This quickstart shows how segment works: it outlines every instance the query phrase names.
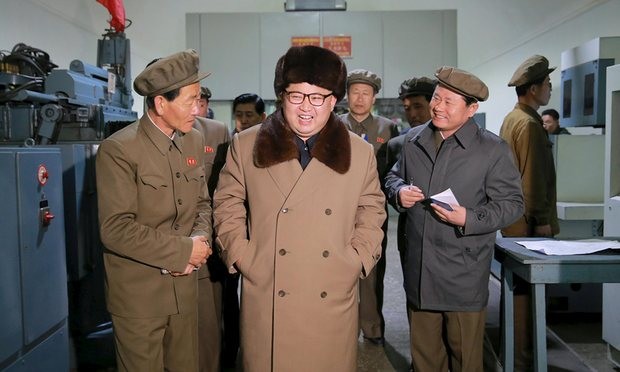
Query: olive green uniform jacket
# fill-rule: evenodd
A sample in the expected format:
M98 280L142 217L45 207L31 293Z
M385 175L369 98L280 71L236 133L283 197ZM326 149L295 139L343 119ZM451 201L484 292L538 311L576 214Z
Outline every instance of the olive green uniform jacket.
M306 168L302 169L293 135L279 110L261 123L234 135L214 198L214 221L224 260L232 272L238 270L242 275L241 304L241 343L244 372L288 371L305 372L327 371L352 372L357 370L358 307L357 303L358 279L371 271L380 257L382 234L381 226L386 216L384 208L385 199L380 187L376 169L376 161L371 147L358 136L349 131L333 113L311 149L312 158Z
M223 301L222 294L224 276L228 274L219 256L215 252L209 257L206 265L202 266L198 272L198 330L199 372L217 372L221 371L220 364ZM230 135L225 123L215 120L197 116L193 127L203 134L205 150L205 173L210 197L212 197L218 182L220 172L225 162L226 154L230 140Z
M140 120L115 133L101 143L96 160L99 217L101 238L104 245L105 285L108 311L116 316L141 318L165 316L197 310L197 274L177 277L162 274L162 269L183 273L188 263L192 250L192 236L203 235L211 238L211 209L204 171L204 146L201 134L194 130L184 135L177 132L172 140L161 132L145 114Z
M224 123L209 118L196 117L194 128L198 130L202 135L204 139L205 154L204 158L205 176L207 181L208 191L211 198L212 198L219 179L219 174L225 163L226 159L226 155L230 141L230 133ZM221 279L225 271L220 263L216 253L208 259L208 264L200 268L198 275L199 279L211 277L215 277L216 280ZM218 271L224 271L223 273Z
M534 227L549 224L554 235L559 233L556 202L556 176L551 143L546 132L543 127L542 119L538 113L528 105L517 103L514 109L505 118L500 131L500 137L506 141L512 149L521 178L525 204L525 213L516 222L502 230L503 236L533 236Z
M387 144L390 139L399 135L398 130L395 123L389 119L381 116L374 116L371 114L361 123L357 122L350 113L339 116L344 122L350 130L364 139L373 146L373 150L377 160L377 168L381 184L383 184L384 177L389 169L387 165Z

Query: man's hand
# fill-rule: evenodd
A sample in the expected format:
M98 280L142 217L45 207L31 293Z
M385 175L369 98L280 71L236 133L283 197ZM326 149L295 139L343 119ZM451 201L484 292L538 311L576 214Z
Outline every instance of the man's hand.
M534 227L534 236L537 237L553 237L551 226L552 225L546 224L548 225L539 225Z
M425 199L425 197L421 189L414 185L411 185L402 187L398 190L399 195L400 205L405 208L411 208L415 203Z
M446 209L442 207L437 204L432 203L431 206L439 219L450 224L460 227L464 227L466 220L466 208L456 205L450 205L453 210L451 211Z
M171 272L170 275L175 277L188 275L192 273L192 272L196 270L196 267L193 265L188 263L185 270L182 272Z
M201 266L206 263L207 258L212 254L212 250L209 245L207 237L203 236L192 237L193 243L192 252L190 257L189 264L190 264L197 268Z

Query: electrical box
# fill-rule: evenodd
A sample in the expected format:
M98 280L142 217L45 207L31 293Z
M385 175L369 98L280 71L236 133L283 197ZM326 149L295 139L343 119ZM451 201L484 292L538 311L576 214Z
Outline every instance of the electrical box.
M561 101L560 124L564 127L597 126L604 126L605 122L606 68L620 62L620 37L599 37L577 47L561 52Z
M0 370L21 371L67 371L69 367L68 326L68 306L62 183L63 173L60 150L50 148L26 148L0 147L0 188L0 203L3 209L3 221L0 225L2 259L0 263L0 308L2 315L0 322Z

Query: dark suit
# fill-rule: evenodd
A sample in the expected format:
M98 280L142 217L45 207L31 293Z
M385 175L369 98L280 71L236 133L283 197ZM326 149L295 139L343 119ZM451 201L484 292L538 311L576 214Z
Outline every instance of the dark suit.
M387 153L386 157L387 161L387 170L391 169L400 157L405 138L407 132L402 134L389 140L387 146ZM403 263L403 259L406 246L406 212L399 212L397 231L397 246L401 260L401 266Z
M216 372L220 370L221 337L222 329L222 282L227 274L220 259L217 255L212 255L206 265L199 270L198 277L198 330L199 372ZM204 136L205 156L205 176L207 180L209 193L212 197L217 185L220 171L225 164L226 154L230 140L230 136L227 128L224 123L211 119L197 117L194 126Z

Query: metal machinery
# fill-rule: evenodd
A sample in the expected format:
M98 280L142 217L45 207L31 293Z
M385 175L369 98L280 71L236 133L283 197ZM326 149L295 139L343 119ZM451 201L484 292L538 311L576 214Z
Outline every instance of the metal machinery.
M564 167L564 175L558 168L558 200L560 200L560 184L573 183L565 190L567 195L580 195L583 199L573 205L565 205L565 211L582 219L602 219L604 223L603 236L617 239L620 234L620 37L600 37L562 53L562 98L561 125L576 129L575 133L581 133L586 135L570 136L559 135L557 139L572 137L563 150L558 148L564 144L556 142L557 155L562 151L569 156L557 157L556 161L559 169L562 161L571 165ZM609 359L620 368L620 288L620 284L602 284L602 337L608 343ZM597 201L589 206L587 201ZM561 207L558 201L558 213Z
M605 80L607 67L620 61L620 37L599 37L574 48L564 51L561 56L561 95L560 124L568 129L572 136L563 135L553 136L555 141L554 152L556 163L558 203L558 215L561 219L561 235L568 237L586 237L602 235L601 225L603 220L604 148L605 106Z
M556 238L587 238L603 236L605 133L605 79L607 66L620 62L620 37L599 37L561 53L561 86L559 90L561 95L560 124L569 130L571 135L552 135L553 147L557 178L557 209L560 226L560 233ZM602 285L589 284L554 285L549 287L547 292L548 310L555 312L588 313L596 314L601 313Z
M0 339L0 370L17 371L60 371L69 369L69 334L75 342L77 365L88 370L89 354L106 353L96 342L101 334L112 335L108 315L105 309L101 247L98 231L94 158L100 141L116 130L137 119L137 113L131 110L132 105L129 42L124 33L108 30L98 42L97 67L74 59L68 69L56 69L46 52L18 43L11 52L0 56L0 155L2 222L0 226L2 259L0 263L0 308L2 312ZM97 351L88 350L89 341Z

